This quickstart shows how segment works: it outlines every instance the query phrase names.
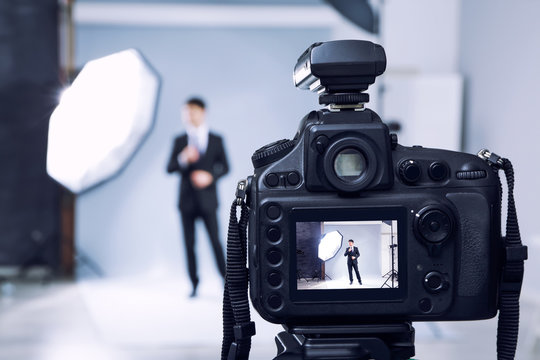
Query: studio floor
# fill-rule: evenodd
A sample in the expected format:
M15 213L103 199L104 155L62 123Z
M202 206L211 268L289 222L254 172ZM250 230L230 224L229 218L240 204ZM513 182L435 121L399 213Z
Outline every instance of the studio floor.
M221 283L202 283L198 298L188 299L189 287L175 280L151 279L125 279L120 280L96 280L77 282L56 282L48 283L4 281L1 286L0 319L0 360L61 360L66 359L91 360L159 360L214 360L219 358L221 339ZM486 321L451 323L416 323L416 359L454 360L459 359L495 359L496 319ZM517 359L540 359L538 345L540 331L536 326L540 318L540 312L525 295L522 305L522 322ZM275 354L274 335L282 329L278 326L267 323L256 314L252 314L257 324L257 334L253 340L252 360L270 360Z
M334 289L378 289L384 287L391 287L392 283L390 279L388 282L386 278L379 276L362 276L362 284L360 285L355 277L351 285L349 278L328 279L324 280L302 278L297 281L297 288L300 290ZM398 287L397 279L394 283L394 287Z

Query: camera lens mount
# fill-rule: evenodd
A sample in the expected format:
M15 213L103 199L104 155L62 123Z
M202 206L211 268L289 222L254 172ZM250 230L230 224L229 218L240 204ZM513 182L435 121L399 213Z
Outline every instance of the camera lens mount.
M336 141L329 146L323 158L323 164L325 176L332 185L340 191L351 192L355 192L363 189L369 185L375 176L377 168L376 156L370 144L365 140L359 137L354 137L350 136Z

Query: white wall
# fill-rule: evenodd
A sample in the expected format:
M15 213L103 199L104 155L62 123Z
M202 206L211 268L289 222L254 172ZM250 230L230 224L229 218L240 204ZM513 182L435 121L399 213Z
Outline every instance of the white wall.
M455 150L460 150L462 127L462 80L458 70L459 19L460 2L456 0L413 0L409 1L389 0L384 2L382 14L382 43L386 50L388 61L388 68L382 79L384 93L381 115L387 122L398 122L402 128L398 133L400 143L407 146L416 145Z
M460 0L385 0L382 15L382 37L388 60L388 68L389 72L396 70L411 72L444 73L458 71L459 31Z
M525 275L521 299L521 324L516 359L539 359L538 344L540 340L539 292L540 266L538 259L540 252L540 234L537 217L540 194L538 190L538 180L540 173L536 160L540 124L538 120L538 107L540 75L540 23L537 18L540 13L540 2L527 0L512 1L494 0L479 0L475 1L462 1L460 48L460 69L465 77L465 149L473 153L484 147L511 160L514 166L516 179L515 188L515 198L522 239L529 248L529 259L525 264Z
M530 246L530 260L526 262L525 291L538 291L537 283L540 279L540 266L536 259L539 253L540 233L537 224L537 217L540 194L538 187L539 170L535 156L538 152L538 135L540 131L539 112L538 107L540 75L540 25L537 18L540 13L540 2L523 0L510 2L499 0L493 1L482 0L470 2L463 1L460 67L466 78L466 150L473 152L485 147L500 155L509 158L513 163L516 175L515 196L523 241Z

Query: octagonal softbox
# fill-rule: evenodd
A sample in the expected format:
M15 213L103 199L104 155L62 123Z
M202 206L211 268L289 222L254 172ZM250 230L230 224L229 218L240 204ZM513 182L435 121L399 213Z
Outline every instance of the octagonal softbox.
M129 49L88 62L82 69L69 88L64 91L57 107L50 117L47 157L47 171L50 176L74 193L81 193L113 177L126 165L152 128L155 116L160 83L158 74L137 50Z
M338 231L332 231L325 234L321 239L318 246L318 257L323 261L327 261L334 257L341 248L342 247L343 235Z

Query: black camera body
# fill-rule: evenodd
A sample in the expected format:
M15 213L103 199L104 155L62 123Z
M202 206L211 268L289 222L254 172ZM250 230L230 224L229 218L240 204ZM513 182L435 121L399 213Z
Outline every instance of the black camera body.
M305 116L294 139L275 142L260 149L253 155L254 171L248 191L250 211L248 243L250 294L253 305L263 318L271 322L289 325L338 325L408 321L470 320L491 318L496 315L498 289L501 273L503 250L500 225L501 207L500 180L495 170L478 156L445 150L401 146L375 112L363 107L368 95L362 93L384 70L386 62L383 48L366 41L336 41L315 44L301 56L295 69L296 86L321 92L320 102L330 105L329 109L314 111ZM360 255L351 257L348 251L356 248ZM361 277L353 278L353 269L360 270Z

